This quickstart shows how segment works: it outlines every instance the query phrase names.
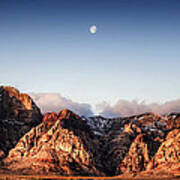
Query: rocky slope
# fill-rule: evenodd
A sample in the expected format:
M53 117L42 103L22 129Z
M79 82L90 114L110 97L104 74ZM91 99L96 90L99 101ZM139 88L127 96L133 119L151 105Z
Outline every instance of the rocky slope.
M180 149L179 140L180 142L179 129L180 125L179 114L175 114L173 113L167 116L159 116L155 114L151 113L146 113L136 116L122 118L121 121L115 121L105 138L104 143L106 148L105 152L106 158L107 165L107 169L111 169L111 173L116 175L121 174L125 175L121 177L132 177L140 175L142 176L143 172L148 172L158 172L157 169L159 169L161 162L163 165L161 171L166 172L166 167L164 164L172 165L172 168L177 166L177 171L176 169L177 176L180 171L178 167L180 163ZM175 175L175 173L168 172L172 175ZM158 176L155 173L154 176ZM164 174L167 176L168 178L168 174ZM171 164L174 163L174 166Z
M1 139L0 144L0 150L1 164L0 173L6 172L22 174L52 174L70 176L116 176L124 178L129 178L133 177L142 178L151 177L149 178L159 177L172 178L180 176L180 113L173 113L161 116L153 113L146 113L129 117L107 118L101 116L89 117L80 117L71 111L66 109L61 111L57 114L52 112L44 115L43 120L39 109L28 95L19 93L19 91L11 87L0 87L0 135Z
M142 173L137 174L137 177L145 177L143 178L152 177L157 177L161 178L166 177L180 177L180 129L176 129L171 131L170 131L166 137L165 141L161 144L156 154L155 155L147 165L145 171L140 172Z
M83 118L90 126L93 132L98 136L101 143L102 155L104 157L102 162L108 175L118 175L123 174L127 177L135 176L144 172L148 172L150 168L156 168L155 164L152 167L152 162L158 153L161 146L166 140L166 136L174 132L174 129L180 129L180 113L172 113L168 115L161 116L153 113L146 113L142 114L129 117L113 118L112 119L106 118L100 116L88 118ZM179 149L176 151L180 152ZM177 142L175 144L179 145ZM161 156L164 157L164 155Z
M59 112L59 114L51 113L46 114L43 119L43 122L35 128L34 128L22 138L20 140L16 147L10 151L9 155L4 161L5 166L10 170L17 173L21 173L32 174L32 172L36 174L54 174L52 173L63 175L79 175L90 176L95 175L97 176L104 175L99 169L101 165L98 159L98 142L96 138L92 132L87 124L77 115L68 110L64 110Z
M86 121L88 125L89 125L91 129L94 133L95 135L99 136L103 136L108 133L108 132L111 127L114 120L114 119L102 117L103 116L98 116L88 117L82 116L81 118L85 121Z
M26 94L22 94L16 89L12 87L10 87L0 86L0 140L1 138L0 145L0 159L1 159L8 154L8 151L14 147L22 136L26 133L33 127L39 124L42 120L42 116L39 109L30 97Z

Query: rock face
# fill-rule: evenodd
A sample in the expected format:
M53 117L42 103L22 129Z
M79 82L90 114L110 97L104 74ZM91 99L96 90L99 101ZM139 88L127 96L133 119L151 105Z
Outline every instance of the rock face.
M178 129L176 129L172 131L168 133L168 134L165 141L163 142L155 155L152 160L153 164L153 167L156 168L158 167L159 168L162 166L172 163L176 163L180 162L180 130Z
M180 113L173 113L161 116L153 113L146 113L129 117L107 118L101 116L89 117L80 117L71 111L66 109L61 111L57 114L52 112L45 114L43 119L39 109L27 94L20 94L16 88L0 86L0 140L0 173L6 172L10 173L29 174L52 174L70 176L118 176L124 178L130 178L134 177L141 178L152 178L159 177L172 178L180 176Z
M176 129L169 132L164 142L162 143L154 157L151 160L148 164L145 171L143 171L138 174L137 173L137 178L148 178L146 177L153 178L155 177L160 178L166 178L170 179L175 177L179 177L180 175L180 130L178 129Z
M7 155L9 150L15 146L20 138L33 127L40 123L42 120L42 116L39 109L35 104L31 98L26 94L20 94L18 90L12 87L8 87L0 86L0 140L1 138L0 145L0 150L4 153L0 153L5 155L0 156L0 160L1 159L6 155Z
M123 160L120 165L120 169L122 173L137 173L146 169L146 167L150 159L149 157L148 148L147 144L145 139L146 139L145 135L143 134L139 134L136 138L131 145L129 149L129 151L126 156Z
M140 129L134 124L130 123L125 125L124 128L119 131L110 131L104 139L104 160L104 164L109 175L118 175L122 173L120 167L120 165L122 161L125 157L128 152L131 145L137 134Z
M174 128L179 128L179 114L173 113L167 116L160 116L153 113L146 113L140 115L122 118L113 119L111 126L108 130L108 133L101 137L100 141L103 145L102 153L104 158L104 164L105 170L107 174L112 176L116 175L125 174L129 177L138 175L142 172L147 172L151 169L156 168L155 162L156 156L158 156L160 150L162 158L166 158L164 152L161 147L168 137L172 137L171 140L174 139L174 135L180 130L174 130ZM170 144L166 151L171 147L174 148L175 144L179 146L177 139L174 144ZM175 148L177 153L171 152L177 155L180 151L179 148ZM172 162L179 163L176 157L174 161L172 157ZM167 163L170 164L170 161ZM176 133L172 132L176 131Z
M88 176L94 175L99 176L104 174L99 171L98 162L98 142L96 138L92 132L87 124L77 115L68 110L63 110L57 114L53 113L49 113L44 116L43 123L34 128L22 138L20 140L14 149L11 150L8 157L4 161L5 166L9 169L16 173L37 174L54 174L52 173L63 175L81 175Z

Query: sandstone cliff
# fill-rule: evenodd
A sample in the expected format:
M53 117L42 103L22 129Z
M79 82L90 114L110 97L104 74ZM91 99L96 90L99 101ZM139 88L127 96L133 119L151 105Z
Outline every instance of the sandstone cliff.
M122 118L114 119L110 128L109 129L107 134L101 138L103 144L103 148L102 153L104 157L104 166L108 175L116 175L125 174L121 177L132 177L136 176L142 172L147 172L151 169L157 169L157 165L164 160L169 166L173 162L177 166L180 162L177 156L178 153L180 153L178 146L180 147L178 141L179 137L177 136L175 139L175 134L178 134L180 121L179 120L179 113L173 113L167 116L160 116L156 114L152 113L146 113L140 115ZM167 159L166 155L168 151L172 156L170 163L170 159L165 161ZM170 139L171 136L171 140L168 140L169 144L172 140L173 142L168 147L164 147L167 143L167 139ZM162 169L166 170L165 166L162 166ZM162 159L159 159L160 155ZM161 150L164 148L165 150Z
M42 119L42 116L39 109L30 97L26 94L22 94L16 89L12 87L7 87L1 86L0 89L0 140L1 138L0 145L1 154L0 157L1 159L6 155L8 154L8 151L14 147L22 136L26 133L33 127L40 123Z
M90 175L94 175L98 176L103 175L103 172L99 172L98 165L99 164L96 160L98 156L98 142L95 136L90 130L89 126L77 115L68 110L64 110L59 112L59 114L49 113L44 116L43 123L34 128L22 138L20 140L16 147L10 151L9 155L4 161L6 167L10 170L17 173L36 174L54 174L52 173L63 175L83 175L85 176Z

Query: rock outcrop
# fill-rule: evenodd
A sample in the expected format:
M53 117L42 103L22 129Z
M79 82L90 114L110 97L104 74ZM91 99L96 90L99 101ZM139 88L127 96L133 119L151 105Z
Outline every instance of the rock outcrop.
M57 114L53 113L49 113L45 115L42 123L33 129L23 137L20 140L14 149L11 150L8 157L4 161L5 166L12 171L17 173L34 174L48 174L73 175L79 175L90 176L95 175L97 176L104 175L99 169L101 164L98 160L99 153L98 150L98 142L96 138L85 121L84 121L77 115L68 110L63 110Z
M168 133L168 134L164 142L162 143L154 157L151 160L148 164L145 171L143 171L136 175L137 178L165 178L172 179L176 177L180 177L180 131L179 129L175 129Z
M105 136L104 141L104 149L103 153L104 159L104 165L109 175L118 175L122 173L120 168L119 168L122 161L125 157L128 152L131 145L137 134L140 133L140 129L134 124L130 123L125 125L124 128L118 131L111 131Z
M142 172L148 172L152 168L156 168L157 165L153 164L156 162L160 163L161 159L157 160L156 156L158 156L160 150L162 158L166 158L161 146L165 143L166 144L166 139L172 137L170 141L173 141L175 135L179 130L172 130L175 128L179 128L179 115L178 113L165 116L160 116L156 114L152 113L146 113L140 115L122 118L118 118L113 121L111 126L108 130L108 133L100 139L104 147L102 152L104 159L104 167L110 176L123 174L127 177L136 176ZM170 144L167 150L171 152L170 147L177 153L173 152L172 153L176 154L180 152L178 148L173 149L175 145L180 147L176 139L174 144ZM177 159L174 161L172 157L172 162L179 163ZM167 163L170 164L170 161Z
M31 174L75 176L117 176L123 178L153 178L157 177L172 178L180 176L180 113L173 113L161 116L154 113L146 113L129 117L107 118L101 116L89 117L80 117L71 111L66 109L61 111L57 114L53 112L47 113L42 117L39 109L27 94L20 94L16 88L0 86L0 91L0 173L6 172L20 174Z
M119 167L122 173L137 173L142 171L146 169L147 165L148 164L150 159L149 156L148 147L146 142L146 138L144 134L139 134L133 142L130 147L128 152L126 156L120 164L120 167Z
M20 94L20 92L16 89L12 87L10 87L0 86L0 140L1 138L0 145L0 149L1 153L0 159L4 158L8 153L10 149L12 149L17 143L22 136L26 133L33 127L39 124L42 120L42 116L39 109L30 97L26 94Z
M168 133L168 134L165 141L163 142L155 155L152 160L153 164L153 168L162 168L160 167L168 164L179 163L180 161L180 129L176 129L172 131Z

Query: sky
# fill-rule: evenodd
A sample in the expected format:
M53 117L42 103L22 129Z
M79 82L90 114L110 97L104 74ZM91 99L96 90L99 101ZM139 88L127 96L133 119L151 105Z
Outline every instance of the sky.
M49 92L48 100L52 93L69 100L66 102L75 102L81 104L92 105L92 111L98 112L97 107L108 106L115 107L121 99L129 102L150 103L164 103L180 99L180 85L179 81L180 75L180 0L68 0L0 0L0 84L14 86L24 92L47 95ZM89 28L93 25L97 26L97 32L94 34L89 33Z

